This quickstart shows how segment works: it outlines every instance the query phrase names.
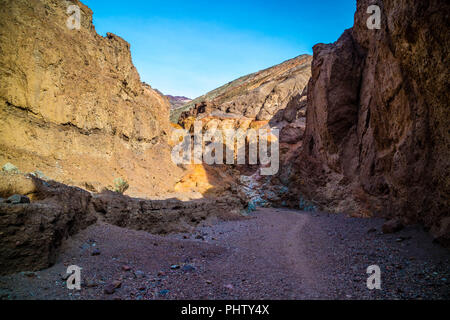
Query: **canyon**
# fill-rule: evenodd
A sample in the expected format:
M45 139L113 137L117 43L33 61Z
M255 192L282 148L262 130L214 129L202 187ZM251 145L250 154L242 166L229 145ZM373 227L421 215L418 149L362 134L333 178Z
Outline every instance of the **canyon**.
M99 35L94 28L91 10L78 0L58 1L0 0L0 165L0 276L0 296L28 299L27 288L33 288L37 297L46 299L41 278L53 282L67 263L78 259L90 277L103 274L95 287L102 287L118 277L130 288L145 282L147 290L143 298L165 298L165 286L174 298L270 298L269 286L275 291L273 296L286 299L349 298L415 298L414 289L424 298L448 298L449 257L450 231L449 47L448 18L450 6L442 1L358 0L353 28L346 30L334 44L316 44L312 56L304 54L275 66L242 77L193 100L183 97L166 96L142 81L131 59L130 44L115 34ZM171 150L178 142L171 138L174 128L193 132L196 120L204 129L279 129L280 171L272 176L261 176L261 165L176 165L171 159ZM352 284L373 257L388 268L390 292L368 293L365 287ZM425 269L440 275L432 281L435 291L427 292L424 280L410 281L427 260L432 262ZM66 27L67 3L81 7L81 28L74 31ZM368 5L381 7L380 29L367 29ZM121 265L131 261L133 272L144 271L148 279L124 277ZM80 299L109 298L97 290L81 292ZM340 276L329 269L335 264L344 274L346 288L337 283ZM168 265L183 267L182 271L161 272ZM194 267L194 278L185 278L186 266ZM67 297L60 287L50 290L54 296ZM132 290L123 289L126 299L140 296ZM407 269L399 276L390 269ZM103 250L94 256L94 244ZM183 281L189 284L184 290L178 286ZM251 269L254 262L264 271ZM327 283L338 288L330 292ZM148 274L158 274L153 282ZM298 289L288 283L301 283Z

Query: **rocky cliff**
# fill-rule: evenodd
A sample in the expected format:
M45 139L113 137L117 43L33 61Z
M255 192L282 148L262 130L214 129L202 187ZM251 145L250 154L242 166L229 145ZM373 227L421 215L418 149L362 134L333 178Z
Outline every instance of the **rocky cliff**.
M205 172L202 176L203 184L183 184L183 176L191 173L173 164L169 139L172 127L169 121L170 104L168 99L141 81L138 73L132 63L129 43L117 36L109 33L105 38L97 34L92 23L92 11L79 1L29 0L0 0L0 176L0 275L26 270L41 270L55 263L61 245L65 239L99 220L123 227L157 233L188 231L199 224L220 219L240 219L245 203L229 185ZM67 9L74 4L80 9L80 29L68 28L67 21L73 12ZM121 186L130 185L127 194L137 197L133 198L102 189L113 188L117 178L123 178ZM205 199L194 187L214 195L215 183L220 184L220 199Z
M450 35L448 31L450 5L444 1L432 0L428 1L358 0L354 27L346 31L336 43L315 45L312 66L312 77L309 83L306 132L303 142L304 146L291 174L290 188L291 200L297 203L301 194L316 201L329 211L348 212L361 216L369 216L380 212L392 217L399 217L407 223L421 223L430 228L439 239L449 242L450 163L449 64ZM367 10L373 3L381 8L381 29L369 29L366 22L370 15Z
M166 141L170 131L169 116L170 106L168 100L150 87L142 83L138 73L132 63L129 44L118 36L109 33L105 38L97 34L92 23L92 11L79 1L25 0L0 0L0 163L12 162L23 172L41 171L50 178L65 183L96 191L113 184L114 179L121 177L130 183L129 194L146 195L168 192L180 178L181 170L170 162L170 149ZM72 30L66 26L70 14L66 12L70 5L77 5L81 10L81 28Z

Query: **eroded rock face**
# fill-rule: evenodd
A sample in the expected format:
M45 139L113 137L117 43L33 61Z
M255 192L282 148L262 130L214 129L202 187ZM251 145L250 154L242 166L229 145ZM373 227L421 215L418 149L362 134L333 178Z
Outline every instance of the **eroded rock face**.
M162 193L170 191L182 172L170 160L170 149L167 143L167 137L170 132L168 100L149 86L141 83L138 73L131 61L130 45L118 36L109 33L105 38L97 34L93 25L91 10L78 1L55 1L1 0L0 12L0 165L11 161L24 172L39 170L45 173L49 178L95 191L99 191L112 184L115 178L121 177L128 181L130 188L128 193L134 195ZM65 12L72 3L81 7L81 30L70 30L66 25L69 15Z
M270 68L240 78L214 90L194 100L182 108L172 112L172 121L176 120L184 129L193 132L195 120L202 124L202 131L213 130L240 130L247 133L249 129L257 130L269 130L276 127L280 132L280 138L281 160L283 164L283 170L287 175L292 157L298 156L298 152L305 126L306 102L306 93L302 94L310 77L311 55L302 55ZM223 181L234 180L234 184L240 185L240 175L254 175L258 169L258 165L247 165L233 166L240 171L229 173ZM184 182L181 187L197 184L196 175L190 175ZM267 186L265 177L261 177L256 174L255 179L265 181L252 183L253 186ZM226 173L223 169L205 166L206 171L211 172L216 171ZM246 186L240 190L252 199L254 192L247 192L250 188ZM224 186L220 183L215 186L215 192L222 192ZM236 148L232 141L227 147L232 150ZM208 180L214 180L213 174L208 174ZM269 190L270 195L276 193Z
M33 271L46 268L55 263L58 253L58 249L64 240L97 221L94 208L92 204L92 197L90 193L78 188L69 187L55 182L47 182L28 176L34 186L33 191L36 200L31 203L9 204L4 202L0 204L0 274L7 274L22 271ZM18 174L15 180L19 180L22 175Z
M449 59L450 35L447 28L450 5L442 1L431 1L359 0L353 29L347 30L336 43L327 45L321 44L315 46L312 67L312 77L309 84L306 131L301 155L296 164L290 182L291 200L295 203L300 195L306 195L311 199L318 201L326 210L352 213L361 216L382 213L392 217L400 217L407 223L421 222L428 227L436 225L435 230L445 229L450 201L450 135L448 129L450 124L449 103ZM366 24L368 18L367 7L374 3L382 9L381 30L369 30Z
M188 201L181 201L174 198L159 200L148 200L128 197L121 194L109 191L94 195L80 188L72 187L52 181L45 181L29 175L7 173L7 178L10 183L11 188L2 190L3 194L10 195L23 185L23 181L27 180L27 188L33 196L31 204L28 197L21 195L16 195L20 201L13 202L9 201L0 201L0 275L13 273L21 271L33 271L47 268L55 263L62 243L71 236L100 220L121 227L145 231L158 234L165 234L175 232L189 232L202 223L214 223L220 220L232 220L244 218L242 213L247 203L246 199L237 197L231 193L218 198L211 197ZM28 201L21 201L21 197ZM19 182L18 186L13 184Z
M219 219L222 220L239 219L243 218L241 211L245 209L243 203L235 197L228 197L201 199L183 202L176 199L156 200L145 200L132 198L108 192L94 196L94 206L99 215L105 222L122 227L159 234L165 234L175 232L191 232L198 224L215 222Z
M205 95L195 99L184 107L173 112L172 120L183 125L184 119L191 117L201 118L211 116L219 118L245 118L260 121L269 121L280 110L285 108L293 96L302 91L307 84L310 77L310 68L312 56L307 55L302 55L270 68L242 77L210 92Z

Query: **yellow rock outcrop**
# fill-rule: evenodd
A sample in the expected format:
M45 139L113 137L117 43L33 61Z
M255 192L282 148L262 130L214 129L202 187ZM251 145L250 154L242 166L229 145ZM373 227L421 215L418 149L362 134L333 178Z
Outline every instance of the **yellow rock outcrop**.
M141 81L138 73L132 62L129 43L117 36L109 33L105 38L97 34L92 23L92 11L79 1L59 1L43 0L39 1L15 0L1 0L0 11L0 163L12 162L23 172L42 171L51 179L97 191L112 184L115 178L122 177L130 183L129 195L143 195L170 192L183 171L170 161L170 148L166 141L171 129L169 122L169 104L166 98ZM69 17L67 10L69 5L77 5L81 10L81 28L70 30L66 24Z

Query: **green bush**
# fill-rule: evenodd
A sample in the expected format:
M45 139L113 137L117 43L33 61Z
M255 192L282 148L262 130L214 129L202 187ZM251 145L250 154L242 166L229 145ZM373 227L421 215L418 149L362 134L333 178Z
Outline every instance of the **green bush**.
M127 181L122 178L118 178L114 180L114 191L123 194L129 187L129 185Z
M17 167L10 163L6 163L2 168L2 172L3 171L10 173L19 173L19 169Z
M310 212L315 212L317 211L317 207L311 202L310 201L306 201L303 197L304 196L301 196L299 202L299 209L303 211Z

